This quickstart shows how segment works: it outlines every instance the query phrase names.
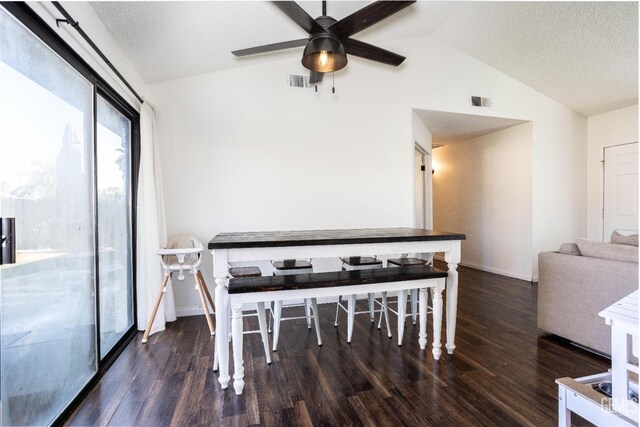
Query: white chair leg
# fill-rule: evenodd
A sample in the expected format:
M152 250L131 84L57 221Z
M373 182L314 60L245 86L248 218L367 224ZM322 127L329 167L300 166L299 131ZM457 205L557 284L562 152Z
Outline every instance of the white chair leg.
M397 318L398 326L398 346L401 346L403 337L406 312L407 292L406 290L400 290L398 293L398 320Z
M259 325L260 332L263 344L267 364L271 364L271 360L269 348L268 336L266 323L266 319L265 306L264 302L257 302L257 310Z
M269 301L270 302L266 302L267 306L269 309L268 323L267 330L270 335L272 331L273 307L273 302Z
M386 292L381 292L382 300L381 312L381 316L379 317L378 328L380 331L382 323L382 318L384 317L386 310L386 299L387 301L386 295L387 297Z
M315 298L311 298L310 301L311 307L313 311L313 315L314 321L317 337L318 342L318 346L322 346L322 343L320 329L319 315L317 303L317 299Z
M282 301L279 300L274 302L275 310L274 308L273 341L273 352L277 351L277 347L280 329L280 322L282 306Z
M411 292L411 301L412 319L413 325L416 325L418 310L418 289L412 289Z
M374 299L375 295L374 293L368 293L369 310L371 323L375 323L375 317L374 313L375 305Z
M352 338L355 314L356 295L348 295L348 332L347 339L348 343L351 343Z
M306 317L307 327L310 331L311 327L311 321L310 306L310 302L308 298L306 299L304 299L305 315Z
M338 296L338 300L336 306L336 313L334 325L336 327L338 326L338 322L340 307L341 300L341 296Z
M383 311L382 313L384 314L388 337L390 340L392 338L392 334L390 326L389 315L388 305L387 298L387 293L385 292L383 296Z

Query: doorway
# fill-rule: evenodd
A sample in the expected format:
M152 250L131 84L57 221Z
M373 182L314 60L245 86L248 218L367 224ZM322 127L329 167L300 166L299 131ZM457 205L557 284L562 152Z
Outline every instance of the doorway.
M626 144L604 147L603 220L603 241L609 241L612 231L617 231L623 234L638 233L638 142Z
M427 212L431 210L426 207L426 201L428 197L427 188L427 182L425 174L426 168L427 158L429 154L420 144L416 142L414 148L414 208L415 228L427 228Z

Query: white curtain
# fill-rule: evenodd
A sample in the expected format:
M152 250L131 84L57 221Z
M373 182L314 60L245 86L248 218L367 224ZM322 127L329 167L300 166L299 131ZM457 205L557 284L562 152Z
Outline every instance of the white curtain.
M137 321L139 330L145 329L158 294L163 276L159 259L156 253L166 242L167 236L159 153L154 118L154 112L147 102L143 102L141 111L140 124L141 140L140 165L138 185L137 212L137 272ZM151 334L165 329L165 322L176 320L175 304L171 287L169 284L150 331Z

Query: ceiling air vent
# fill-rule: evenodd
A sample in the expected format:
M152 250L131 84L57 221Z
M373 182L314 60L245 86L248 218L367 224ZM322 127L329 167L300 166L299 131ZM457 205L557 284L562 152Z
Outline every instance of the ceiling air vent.
M477 96L471 96L471 105L475 107L490 107L492 106L492 102L490 98L488 98Z
M290 87L301 88L312 88L312 87L309 83L309 77L304 75L290 75L289 78L289 85Z

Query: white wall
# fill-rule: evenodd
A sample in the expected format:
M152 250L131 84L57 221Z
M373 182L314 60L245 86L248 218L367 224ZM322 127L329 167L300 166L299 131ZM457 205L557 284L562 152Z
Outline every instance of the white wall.
M587 210L588 220L587 238L597 240L602 240L603 224L602 216L603 202L603 173L602 164L604 147L638 141L638 105L625 108L589 117L587 121L588 142L587 169L588 206Z
M146 86L124 53L106 29L89 3L85 2L61 2L61 4L100 49L140 96L144 97L146 90ZM67 43L111 86L139 112L140 104L122 82L86 42L72 26L62 23L57 28L55 20L63 18L62 14L49 2L35 2L31 1L26 3Z
M462 142L446 145L433 151L438 168L433 176L434 228L440 230L453 230L465 233L467 238L462 244L462 264L499 274L530 281L532 277L532 192L532 166L531 162L532 142L532 123L526 123Z
M157 111L169 233L193 232L205 242L220 231L413 226L413 172L412 108L477 114L468 100L473 93L493 98L493 107L484 114L533 121L532 163L534 214L532 219L533 253L556 245L586 229L586 162L572 164L572 159L581 157L586 145L586 119L536 91L430 36L387 43L384 47L409 57L398 70L351 56L349 66L335 75L336 95L327 83L317 92L287 88L286 80L289 73L303 73L297 52L278 61L149 85L150 98ZM178 307L198 306L198 298L190 285L175 293ZM549 158L571 170L572 183L563 179L567 173L547 167ZM211 261L209 256L203 270L211 282Z

